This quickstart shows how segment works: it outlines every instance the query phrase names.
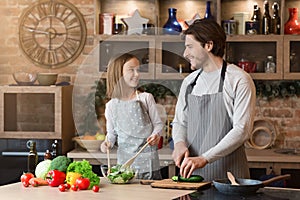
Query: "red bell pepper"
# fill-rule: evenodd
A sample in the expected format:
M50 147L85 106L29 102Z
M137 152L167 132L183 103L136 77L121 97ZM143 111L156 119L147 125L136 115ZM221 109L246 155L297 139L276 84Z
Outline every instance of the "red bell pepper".
M65 173L58 170L50 170L47 175L46 177L47 183L48 181L49 186L56 187L57 187L61 184L65 184L64 183L66 179L66 175Z

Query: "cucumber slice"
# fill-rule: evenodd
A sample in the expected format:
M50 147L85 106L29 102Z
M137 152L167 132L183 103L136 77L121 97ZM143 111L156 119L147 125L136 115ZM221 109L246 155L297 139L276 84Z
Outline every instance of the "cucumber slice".
M188 178L185 178L180 176L179 179L179 181L184 182L201 182L205 179L201 176L199 175L192 175ZM178 180L178 176L173 176L172 179L173 181L177 182Z

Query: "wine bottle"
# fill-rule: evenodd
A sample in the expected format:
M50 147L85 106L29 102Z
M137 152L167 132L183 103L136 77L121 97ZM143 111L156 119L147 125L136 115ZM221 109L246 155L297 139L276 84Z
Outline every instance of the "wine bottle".
M278 34L278 35L280 34L281 26L280 22L281 20L279 14L279 4L276 2L274 2L273 6L272 4L273 14L271 22L271 27L270 32L274 34Z
M260 8L259 8L257 3L254 3L253 14L251 18L252 22L258 24L255 26L259 27L256 29L256 34L260 34L261 32L261 17Z
M270 34L271 21L271 17L269 13L269 3L270 2L266 1L264 3L264 12L262 20L262 34L266 34L264 35Z
M35 169L38 162L38 156L36 148L36 142L32 141L30 144L30 151L28 155L27 166L27 171L33 173L33 174L35 173Z

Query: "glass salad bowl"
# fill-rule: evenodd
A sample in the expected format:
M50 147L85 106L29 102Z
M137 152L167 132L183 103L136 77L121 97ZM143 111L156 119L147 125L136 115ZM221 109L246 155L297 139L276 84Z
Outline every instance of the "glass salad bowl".
M15 72L14 74L13 72L13 77L17 84L21 86L30 86L34 84L34 83L37 79L37 75L33 73L21 72Z
M121 165L117 164L117 165L111 167L110 169L110 173L108 175L108 166L106 165L102 165L100 166L102 175L111 183L116 184L124 184L132 182L135 178L136 177L136 173L134 169L131 168L121 169Z

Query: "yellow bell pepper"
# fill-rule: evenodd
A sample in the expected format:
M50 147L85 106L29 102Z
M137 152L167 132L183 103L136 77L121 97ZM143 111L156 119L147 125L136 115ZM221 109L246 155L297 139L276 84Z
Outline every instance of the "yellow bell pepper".
M66 182L70 184L71 185L75 185L76 180L81 177L83 176L79 173L73 172L67 172L66 177Z

